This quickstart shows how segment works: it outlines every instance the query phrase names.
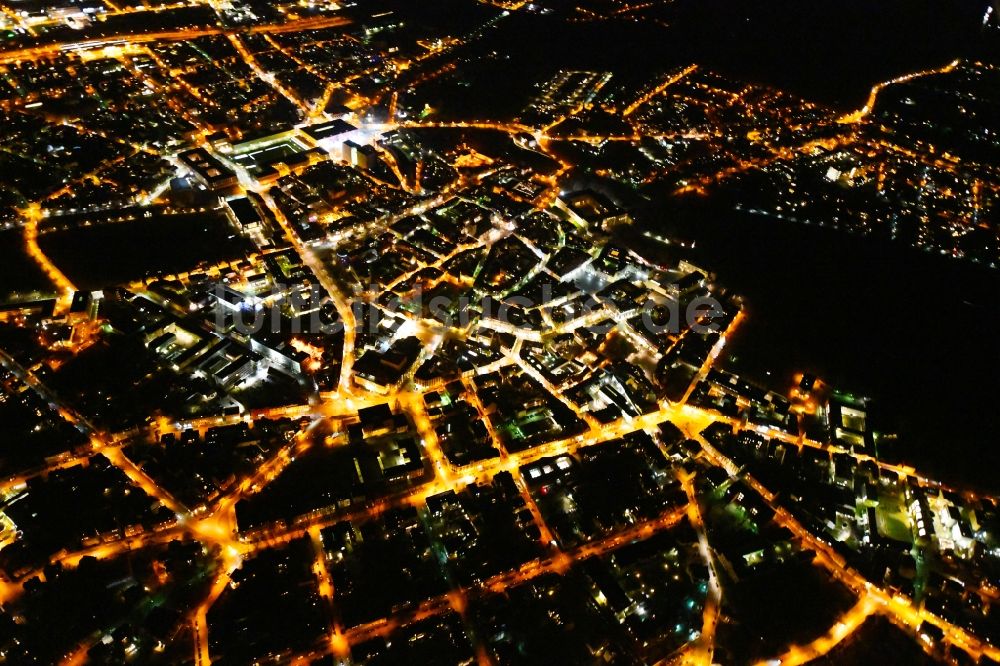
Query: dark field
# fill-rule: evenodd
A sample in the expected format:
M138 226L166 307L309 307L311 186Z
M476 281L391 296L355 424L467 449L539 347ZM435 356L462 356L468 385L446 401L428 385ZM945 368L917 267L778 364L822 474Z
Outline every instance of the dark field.
M78 227L41 234L38 239L41 248L78 288L97 289L147 277L191 270L202 264L210 264L243 256L245 244L220 213L207 212L181 215L157 215L128 222L103 224L86 227Z

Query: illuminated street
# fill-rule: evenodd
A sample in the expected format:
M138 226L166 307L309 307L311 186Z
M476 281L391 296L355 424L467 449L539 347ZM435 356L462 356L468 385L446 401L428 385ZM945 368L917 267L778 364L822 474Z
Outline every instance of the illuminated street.
M238 1L26 3L0 2L0 287L0 661L12 663L564 664L723 664L888 663L1000 663L1000 501L990 458L992 358L995 272L1000 262L1000 160L994 6L954 26L926 53L858 69L850 44L820 34L821 14L728 7L709 17L682 2L444 0L433 8L395 1L260 3ZM769 29L810 36L766 67ZM893 288L921 294L919 306L883 297L877 271ZM822 74L792 49L826 50ZM850 11L849 26L882 24Z

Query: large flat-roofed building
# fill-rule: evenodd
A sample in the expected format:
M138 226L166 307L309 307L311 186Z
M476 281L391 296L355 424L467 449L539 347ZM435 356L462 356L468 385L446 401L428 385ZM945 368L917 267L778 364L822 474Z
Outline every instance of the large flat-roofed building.
M347 140L355 138L358 131L357 127L339 118L332 121L303 128L302 132L317 145L329 145L333 142L340 144Z
M556 199L556 207L567 215L572 222L582 227L595 227L607 230L619 225L631 223L631 219L627 212L616 205L607 197L598 192L589 189L585 189L564 195Z
M188 166L201 181L212 190L223 190L237 185L237 179L235 173L229 169L206 150L202 148L196 148L177 155L181 162Z
M363 169L369 169L374 163L376 156L376 150L373 146L359 144L352 140L344 141L343 148L343 158L353 166Z
M231 199L226 202L233 218L241 228L246 231L260 230L263 220L255 205L246 197L238 197L240 198Z

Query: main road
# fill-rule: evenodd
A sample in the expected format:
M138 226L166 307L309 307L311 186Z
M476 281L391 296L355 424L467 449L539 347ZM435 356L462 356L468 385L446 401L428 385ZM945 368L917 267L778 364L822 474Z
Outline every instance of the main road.
M204 36L219 35L238 35L250 33L268 33L273 34L330 28L348 25L352 21L341 16L295 19L284 23L260 25L244 28L211 27L207 26L142 33L125 33L98 37L71 42L59 42L5 51L0 51L0 64L38 60L44 58L49 58L68 52L95 49L124 44L141 44L160 41L182 41Z

